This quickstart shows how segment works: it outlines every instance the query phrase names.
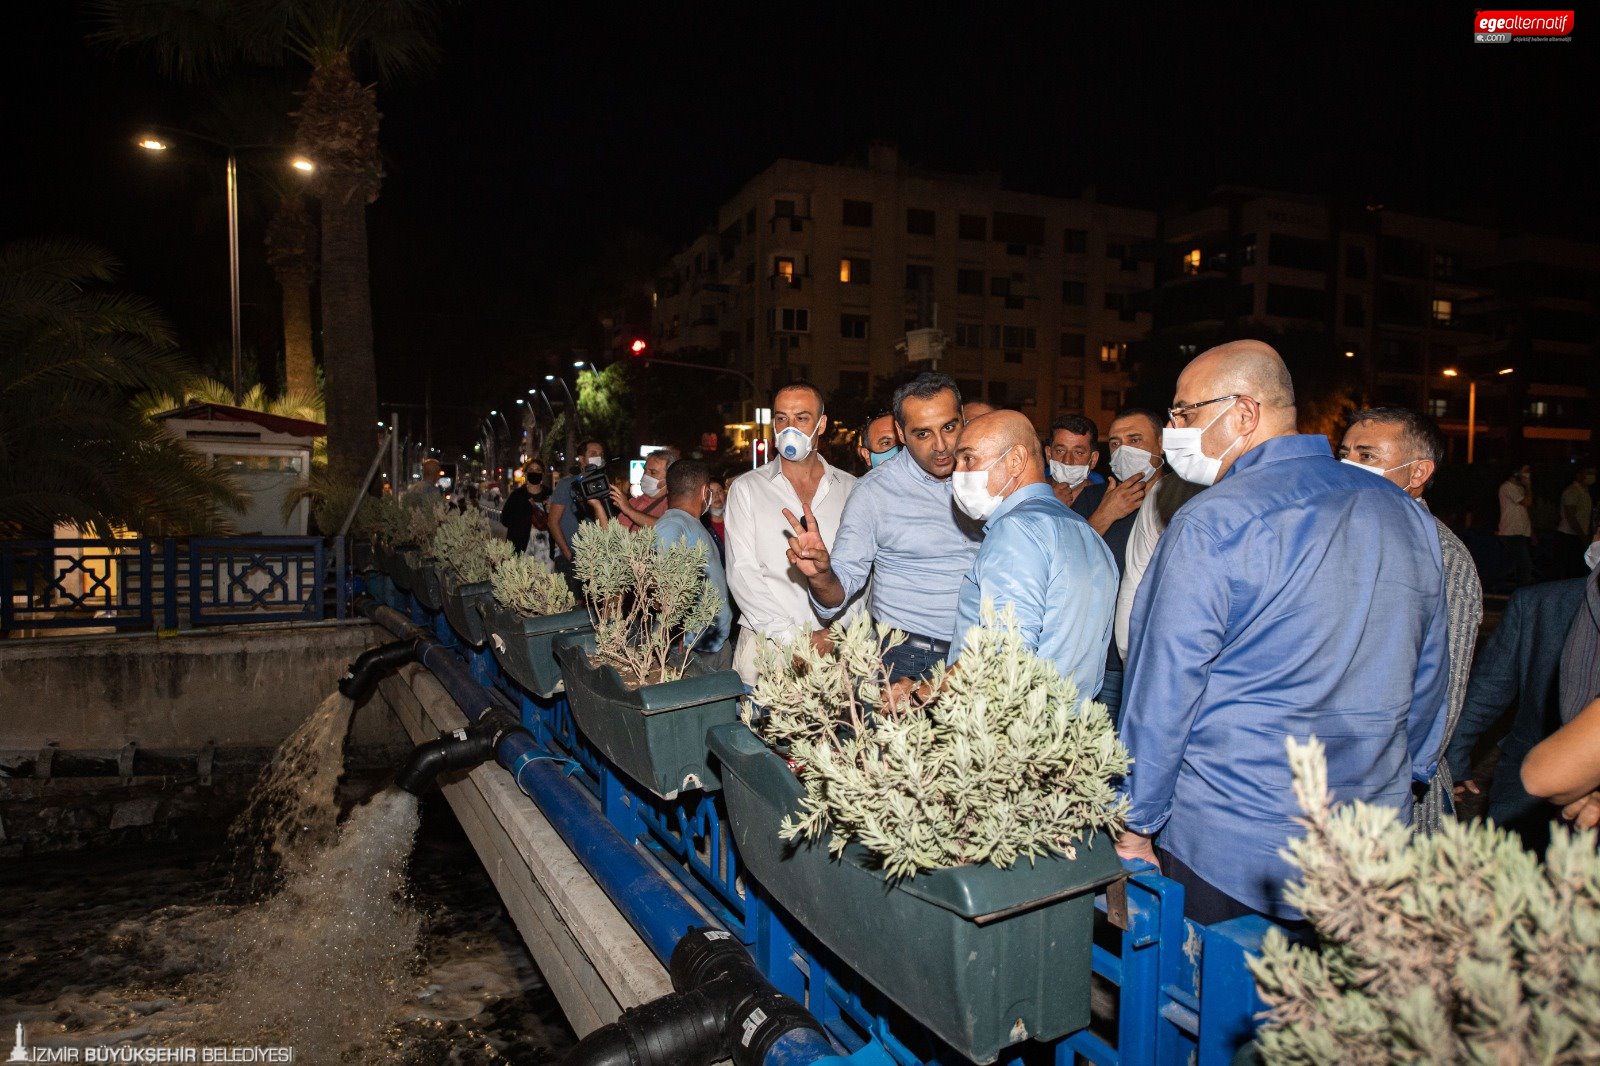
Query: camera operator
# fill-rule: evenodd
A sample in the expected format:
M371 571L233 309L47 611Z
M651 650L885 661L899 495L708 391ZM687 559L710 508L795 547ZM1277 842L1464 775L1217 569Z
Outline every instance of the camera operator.
M579 471L560 480L553 489L548 516L549 529L558 553L558 569L570 569L572 554L571 543L582 521L598 521L603 525L609 522L605 501L610 489L604 478L606 456L604 443L590 439L581 446ZM597 497L589 487L596 482L601 486Z

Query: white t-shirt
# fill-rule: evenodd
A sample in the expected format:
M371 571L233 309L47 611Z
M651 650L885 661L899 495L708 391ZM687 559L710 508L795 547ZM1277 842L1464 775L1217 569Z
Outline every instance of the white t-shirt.
M1532 536L1529 508L1522 502L1527 491L1520 482L1509 479L1501 484L1499 491L1500 519L1497 533L1501 536Z
M1126 661L1130 644L1129 625L1137 591L1162 534L1171 518L1182 505L1204 488L1183 480L1169 471L1145 494L1129 534L1114 616L1114 635L1120 655Z

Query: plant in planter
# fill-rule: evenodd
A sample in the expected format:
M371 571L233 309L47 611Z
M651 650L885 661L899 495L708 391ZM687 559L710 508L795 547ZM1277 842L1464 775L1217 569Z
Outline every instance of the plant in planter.
M430 554L451 570L462 585L489 581L493 566L510 558L513 550L508 541L493 538L488 521L481 513L471 511L463 513L450 514L439 524L430 541Z
M889 631L863 618L833 634L837 649L824 655L803 640L794 642L792 655L766 649L752 703L770 712L754 724L764 738L784 745L802 767L806 793L799 812L783 822L783 839L826 841L835 855L857 840L879 859L891 878L979 862L1005 867L1052 853L1074 858L1078 841L1097 830L1119 831L1125 804L1111 785L1130 765L1103 705L1080 699L1075 683L1025 647L1010 610L999 616L986 603L983 620L964 648L958 669L936 669L928 699L883 700L889 679L880 648Z
M653 529L627 530L616 522L604 526L589 524L581 527L573 541L574 567L582 582L595 623L597 660L615 667L624 678L636 685L656 684L681 679L691 651L683 637L701 632L713 623L722 605L721 595L706 578L707 561L705 546L677 541L665 548L659 544ZM672 651L682 645L681 656L674 662Z
M564 578L550 570L537 559L530 556L513 554L494 568L491 577L493 596L496 603L521 615L535 617L564 613L576 609L576 600Z
M1323 746L1314 739L1304 745L1286 742L1306 833L1287 848L1304 881L1289 888L1288 899L1312 921L1320 942L1318 949L1292 945L1278 930L1270 931L1252 968L1270 1013L1256 1037L1262 1059L1271 1064L1351 1063L1357 1066L1394 1062L1573 1063L1600 1061L1600 869L1595 830L1576 833L1557 827L1543 864L1516 837L1490 825L1449 821L1437 835L1414 837L1393 810L1357 803L1331 808Z
M747 874L837 956L969 1060L986 1064L1023 1038L1053 1039L1088 1025L1095 889L1123 875L1108 834L1119 829L1124 809L1110 782L1130 765L1103 706L1080 698L1073 684L1026 648L1011 616L985 608L984 624L970 632L957 669L936 671L929 697L887 700L883 645L900 639L863 618L830 631L836 648L824 655L802 640L764 658L750 703L767 715L711 730L708 740L720 763L724 795L738 852Z

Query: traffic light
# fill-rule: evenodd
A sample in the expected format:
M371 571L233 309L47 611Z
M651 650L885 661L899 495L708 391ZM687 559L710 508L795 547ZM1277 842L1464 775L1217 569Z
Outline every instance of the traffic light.
M764 461L767 455L767 442L764 437L755 441L754 447L757 458Z
M642 338L634 338L629 347L630 354L635 357L643 357L648 350L649 346L647 341Z

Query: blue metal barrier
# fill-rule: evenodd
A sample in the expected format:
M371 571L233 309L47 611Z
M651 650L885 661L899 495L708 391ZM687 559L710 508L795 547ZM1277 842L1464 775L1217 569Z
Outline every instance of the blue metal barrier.
M0 632L102 628L131 631L260 622L344 619L348 611L349 576L344 540L309 537L256 537L252 538L0 540Z
M942 1045L884 995L847 968L754 883L746 882L719 793L686 792L676 801L663 801L636 787L577 733L564 694L548 700L534 698L501 672L489 651L455 644L474 676L521 707L523 723L544 747L570 757L607 823L671 874L682 894L740 938L774 986L806 1006L850 1062L863 1066L959 1066L967 1061ZM1109 1066L1188 1064L1226 1066L1253 1032L1261 1007L1246 960L1257 952L1269 923L1254 917L1204 927L1183 917L1183 887L1143 863L1130 863L1129 876L1098 895L1092 973L1116 1006L1111 1012L1098 1011L1090 1027L1051 1043L1025 1042L999 1061L1006 1066L1068 1066L1083 1061ZM443 616L421 610L412 598L411 617L431 630ZM795 1063L816 1061L816 1047L792 1048Z

